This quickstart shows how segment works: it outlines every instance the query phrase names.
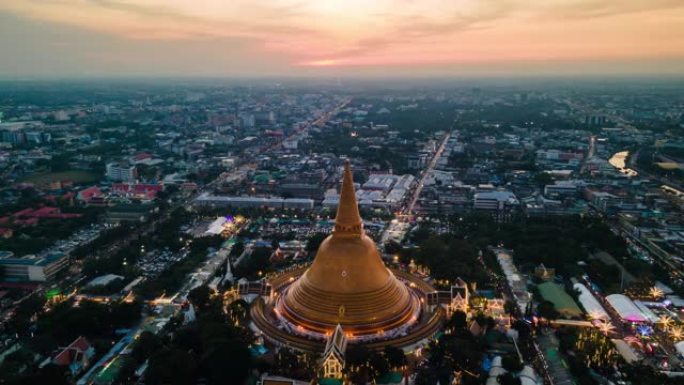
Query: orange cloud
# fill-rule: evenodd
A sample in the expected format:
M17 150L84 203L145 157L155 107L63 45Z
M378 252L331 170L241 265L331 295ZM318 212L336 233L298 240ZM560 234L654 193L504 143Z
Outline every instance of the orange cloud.
M268 1L246 0L193 0L38 0L24 1L0 0L0 10L24 18L74 27L131 40L158 41L210 41L225 39L241 39L266 60L277 57L289 61L293 67L334 67L430 65L481 63L507 63L523 61L643 59L654 58L684 58L684 3L680 0L612 0L425 0L417 2L406 0L278 0Z

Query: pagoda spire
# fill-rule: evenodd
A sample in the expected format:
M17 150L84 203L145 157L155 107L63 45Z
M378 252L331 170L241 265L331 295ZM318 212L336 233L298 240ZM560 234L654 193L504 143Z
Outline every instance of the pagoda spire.
M337 212L333 234L345 233L362 235L362 220L359 211L354 188L353 176L349 160L346 160L344 168L344 172Z

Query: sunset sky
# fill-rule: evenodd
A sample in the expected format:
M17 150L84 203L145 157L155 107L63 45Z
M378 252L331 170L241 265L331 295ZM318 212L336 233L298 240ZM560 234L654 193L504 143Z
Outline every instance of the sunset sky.
M316 0L0 0L0 77L61 76L230 76L381 75L385 76L547 74L684 74L684 0L415 0Z

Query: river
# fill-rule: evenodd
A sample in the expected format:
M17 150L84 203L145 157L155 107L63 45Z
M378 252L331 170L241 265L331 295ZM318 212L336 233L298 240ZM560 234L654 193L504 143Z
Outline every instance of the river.
M628 175L626 176L632 177L637 175L636 171L630 168L626 167L626 161L629 156L629 151L623 151L615 153L609 160L609 163L623 174Z

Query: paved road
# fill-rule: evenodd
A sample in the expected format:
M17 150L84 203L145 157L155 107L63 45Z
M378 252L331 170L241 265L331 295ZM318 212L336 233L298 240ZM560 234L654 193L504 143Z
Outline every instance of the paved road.
M559 343L552 331L541 330L536 338L545 361L548 366L548 372L552 378L552 385L570 385L574 384L573 377L563 360L558 349Z
M335 116L354 99L351 97L347 97L339 104L330 110L324 113L319 117L305 124L301 127L297 129L291 134L287 137L281 140L259 152L260 154L269 152L277 149L282 146L283 142L288 140L293 139L307 132L310 127L315 126L322 126Z
M405 208L404 213L410 215L413 211L415 205L420 196L426 179L431 173L434 169L442 154L445 148L447 143L451 136L451 130L445 136L442 141L427 167L423 172L416 188L410 201L409 205Z
M593 135L589 137L589 145L587 151L587 153L582 161L580 168L580 174L584 173L586 170L587 161L592 158L595 154L596 148L596 137L597 136Z
M129 344L133 341L136 335L139 334L144 324L144 320L133 328L124 336L96 363L78 380L77 385L83 385L91 383L94 378L99 374L102 369L107 367L114 357L118 356L121 351Z

